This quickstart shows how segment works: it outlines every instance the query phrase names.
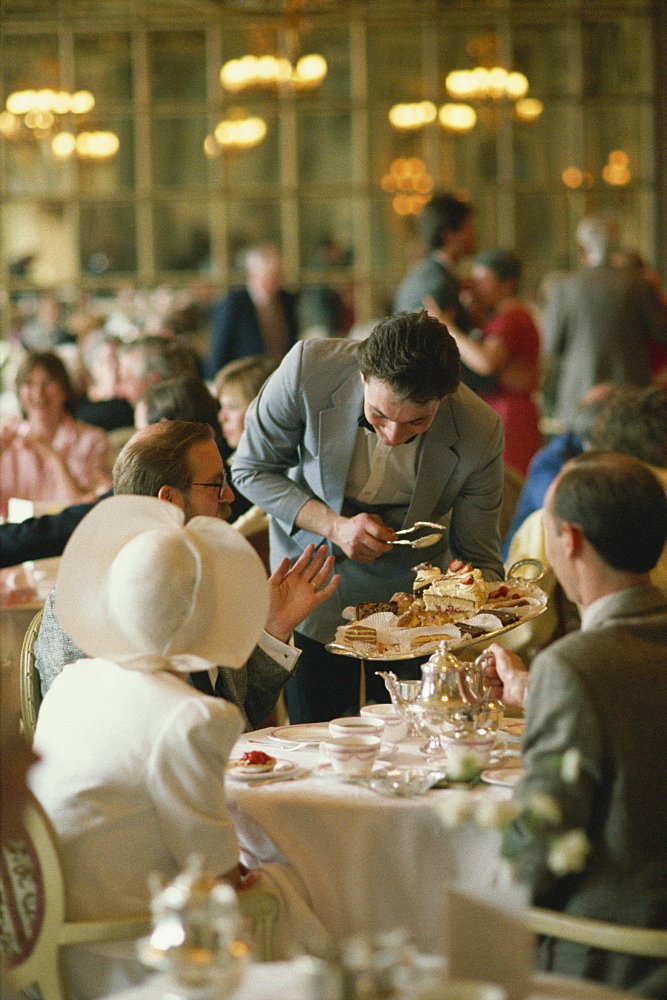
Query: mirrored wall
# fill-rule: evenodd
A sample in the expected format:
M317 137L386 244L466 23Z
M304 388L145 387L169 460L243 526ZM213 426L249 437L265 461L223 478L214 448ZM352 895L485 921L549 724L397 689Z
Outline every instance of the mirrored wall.
M141 287L207 281L218 291L238 279L239 251L250 243L271 240L283 247L287 283L294 286L325 280L346 290L359 321L383 314L402 275L422 251L415 235L415 214L434 189L452 189L475 201L481 246L515 246L524 260L527 280L535 286L546 273L575 264L574 230L581 216L591 209L612 209L620 219L623 241L651 261L656 259L656 175L652 4L647 0L567 0L322 4L305 13L243 17L223 3L144 3L141 13L125 0L70 4L67 17L54 16L59 4L3 2L0 65L0 191L2 195L0 289L6 294L40 286L106 291L128 283ZM220 68L245 57L277 56L295 67L301 55L318 54L327 69L321 81L258 83L233 91L222 86ZM448 85L453 71L488 71L496 67L526 79L524 93L494 89L454 96ZM472 108L475 123L450 121L443 109L452 105Z

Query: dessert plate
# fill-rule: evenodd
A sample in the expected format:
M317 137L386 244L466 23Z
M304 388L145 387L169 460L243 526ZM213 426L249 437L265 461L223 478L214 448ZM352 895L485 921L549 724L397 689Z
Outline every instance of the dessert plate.
M308 724L297 724L289 726L277 727L267 734L268 739L289 744L297 743L312 744L314 748L319 748L319 743L332 738L328 726L327 722ZM396 752L398 748L397 744L382 741L379 752L379 756L387 756Z
M294 761L280 758L276 758L276 765L272 770L268 771L249 770L246 766L242 765L239 760L230 762L227 769L227 775L231 778L249 783L264 781L282 780L287 778L296 776L295 772L301 770Z
M297 743L318 744L329 736L328 722L323 723L303 724L297 724L289 726L283 726L274 728L267 734L268 738L274 741L289 743Z
M523 767L505 767L484 769L481 773L481 777L486 783L508 787L515 787L521 780L525 773Z

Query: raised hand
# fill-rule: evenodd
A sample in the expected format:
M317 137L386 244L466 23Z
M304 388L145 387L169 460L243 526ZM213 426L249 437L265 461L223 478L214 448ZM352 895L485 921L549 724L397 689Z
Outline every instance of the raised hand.
M337 573L327 582L334 565L334 557L328 554L327 545L322 545L316 550L314 544L309 544L291 567L288 558L283 559L269 579L270 597L270 605L266 631L281 641L287 642L292 632L303 620L309 614L335 591L341 578Z

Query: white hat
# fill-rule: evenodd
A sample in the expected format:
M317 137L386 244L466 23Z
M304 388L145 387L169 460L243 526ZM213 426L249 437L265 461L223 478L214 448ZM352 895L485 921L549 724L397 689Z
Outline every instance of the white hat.
M58 618L71 638L88 656L104 658L134 669L189 672L215 665L239 668L247 661L266 622L269 606L269 592L264 567L255 550L234 528L217 518L196 516L184 526L184 513L175 505L152 497L120 495L99 502L78 525L65 548L57 576L55 608Z

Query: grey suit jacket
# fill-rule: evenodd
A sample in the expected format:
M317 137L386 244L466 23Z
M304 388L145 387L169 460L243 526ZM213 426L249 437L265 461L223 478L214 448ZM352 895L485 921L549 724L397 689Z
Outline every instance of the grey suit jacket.
M561 807L565 828L583 828L593 846L584 872L557 879L547 869L541 840L519 829L522 867L532 882L537 903L576 915L646 927L667 928L667 606L663 593L652 587L638 587L614 594L586 629L569 634L538 655L531 668L523 750L527 772L517 795L546 792L554 796ZM667 963L647 962L549 939L542 945L542 966L564 974L589 977L656 996L667 996ZM569 748L576 748L582 757L578 780L564 781L554 761Z
M221 696L236 705L242 713L246 730L258 727L275 706L282 688L294 671L287 671L260 648L256 647L245 666L239 669L218 668L218 680L214 689L204 692ZM46 600L39 632L34 645L35 664L40 676L42 696L46 692L55 678L67 664L86 657L64 630L55 613L54 604L55 590L51 590Z
M363 388L356 359L357 343L341 340L313 340L297 343L265 385L246 415L246 430L232 461L233 478L240 491L271 515L270 550L273 567L284 557L296 558L308 542L321 543L322 538L295 527L295 518L307 499L318 498L338 514L342 512L346 481L363 406ZM402 524L408 526L419 520L435 520L448 526L443 542L418 554L408 548L397 548L370 563L354 562L333 546L342 580L338 590L306 619L298 630L322 643L332 639L344 607L365 600L387 600L395 590L411 590L414 577L409 569L424 558L443 567L454 555L471 562L490 578L503 578L498 523L502 491L503 428L498 416L469 389L463 386L443 401L429 430L424 434L413 495Z
M554 415L570 428L573 411L587 391L595 385L606 382L642 386L650 384L647 348L648 338L667 344L667 323L664 312L653 288L647 283L609 266L585 267L575 274L565 276L556 284L544 318L544 347L546 353L560 359L560 370Z

